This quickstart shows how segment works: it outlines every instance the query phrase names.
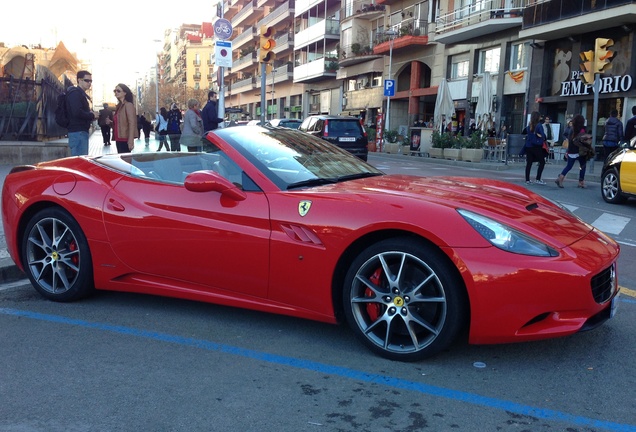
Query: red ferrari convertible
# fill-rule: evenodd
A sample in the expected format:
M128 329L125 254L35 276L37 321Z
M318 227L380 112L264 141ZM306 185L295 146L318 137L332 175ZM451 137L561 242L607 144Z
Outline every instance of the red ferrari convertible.
M189 153L138 153L92 157L74 157L12 169L2 190L2 216L9 252L42 295L56 301L74 301L99 289L154 294L241 307L333 323L346 320L361 341L378 354L391 359L412 361L432 356L466 333L470 343L483 344L527 341L568 335L597 326L613 315L618 291L616 269L619 247L613 240L554 203L522 187L498 181L484 179L387 175L339 148L302 132L279 128L245 127L216 130L202 140L200 151Z

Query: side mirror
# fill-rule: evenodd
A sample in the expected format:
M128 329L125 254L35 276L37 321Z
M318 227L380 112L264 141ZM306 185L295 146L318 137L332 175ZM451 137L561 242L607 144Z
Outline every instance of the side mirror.
M217 192L224 196L236 201L240 201L245 200L247 196L244 191L240 189L234 184L214 171L204 170L206 171L196 171L187 175L184 184L186 189L193 192Z

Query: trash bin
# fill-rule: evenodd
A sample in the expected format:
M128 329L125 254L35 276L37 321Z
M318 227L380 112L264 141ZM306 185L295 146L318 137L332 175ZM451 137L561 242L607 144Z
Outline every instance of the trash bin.
M525 140L526 136L522 134L509 134L507 141L507 148L508 160L518 160L521 150L525 145Z

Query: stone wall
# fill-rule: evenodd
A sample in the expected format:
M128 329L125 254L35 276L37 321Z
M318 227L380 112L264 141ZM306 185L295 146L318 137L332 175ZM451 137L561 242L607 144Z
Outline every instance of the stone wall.
M35 164L40 162L53 160L70 156L70 150L66 140L62 141L48 142L30 142L24 141L20 142L4 141L0 141L0 164L5 165L14 165Z

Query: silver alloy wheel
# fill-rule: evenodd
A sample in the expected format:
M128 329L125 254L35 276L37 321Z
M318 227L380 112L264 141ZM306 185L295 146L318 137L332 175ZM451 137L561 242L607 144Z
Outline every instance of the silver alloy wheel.
M619 177L616 171L612 168L605 173L602 178L602 195L605 201L609 203L619 203L625 200L625 199L621 192L620 187L620 182Z
M74 234L67 224L53 216L37 221L28 234L28 239L26 247L26 261L29 271L39 287L48 293L58 295L68 292L76 281L80 273L80 267L82 251Z
M399 251L386 251L372 256L358 270L351 286L351 311L359 329L367 339L383 351L398 354L417 353L433 343L445 326L447 315L447 302L445 290L437 274L422 260L414 255Z

